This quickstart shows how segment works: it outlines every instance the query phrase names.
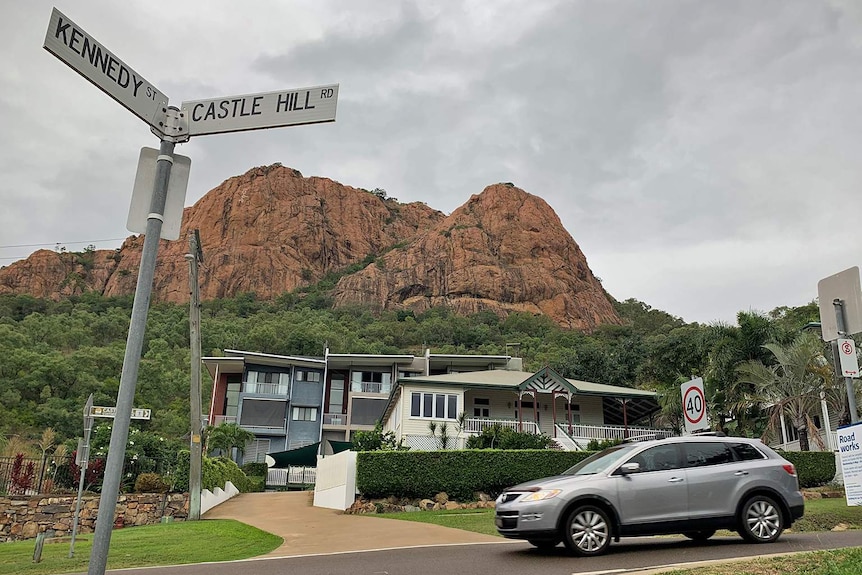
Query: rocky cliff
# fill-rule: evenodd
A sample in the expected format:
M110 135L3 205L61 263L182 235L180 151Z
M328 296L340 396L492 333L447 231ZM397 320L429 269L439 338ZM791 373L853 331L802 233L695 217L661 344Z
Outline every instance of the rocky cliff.
M188 301L187 231L199 228L204 256L200 277L201 297L207 299L232 296L242 292L255 292L260 299L270 299L376 257L374 263L339 280L334 293L335 305L369 304L378 309L411 309L418 312L443 304L463 314L487 309L502 315L514 311L546 314L562 325L587 331L602 323L620 323L608 297L588 267L584 255L546 202L509 184L491 185L449 216L420 203L402 204L393 199L318 177L304 178L298 171L277 165L256 168L222 183L184 212L182 240L160 244L153 295L154 300L179 302ZM134 293L144 237L132 236L118 250L63 254L44 250L0 270L0 293L22 293L56 299L94 290L109 296Z

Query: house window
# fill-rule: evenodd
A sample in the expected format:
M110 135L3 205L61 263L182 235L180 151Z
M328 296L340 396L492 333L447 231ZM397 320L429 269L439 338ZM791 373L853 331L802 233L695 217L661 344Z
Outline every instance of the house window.
M296 381L313 382L321 382L321 373L317 371L314 371L298 369L296 371Z
M317 421L317 407L292 407L292 420L297 421Z
M351 391L355 392L376 393L389 393L391 388L391 373L385 372L361 371L353 371L351 375Z
M490 417L490 398L474 398L473 403L473 417L488 418Z
M283 429L286 415L286 409L287 403L283 401L260 399L245 399L242 403L241 408L240 425L251 427L263 427Z
M413 392L411 396L411 416L414 417L444 419L457 419L457 395L453 394L439 394L431 393Z

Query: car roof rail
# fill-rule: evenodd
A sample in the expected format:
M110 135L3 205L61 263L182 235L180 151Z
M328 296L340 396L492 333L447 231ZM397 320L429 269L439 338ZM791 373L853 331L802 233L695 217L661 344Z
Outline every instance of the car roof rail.
M724 437L728 437L724 432L720 431L708 430L703 431L696 431L692 432L692 436L707 436Z

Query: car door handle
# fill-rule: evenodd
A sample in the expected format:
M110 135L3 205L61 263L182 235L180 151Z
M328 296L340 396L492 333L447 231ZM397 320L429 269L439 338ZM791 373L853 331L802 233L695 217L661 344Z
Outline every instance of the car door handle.
M684 480L682 477L673 477L669 479L668 482L672 483L676 483L681 482Z
M747 471L741 470L734 473L735 476L745 476L749 474Z

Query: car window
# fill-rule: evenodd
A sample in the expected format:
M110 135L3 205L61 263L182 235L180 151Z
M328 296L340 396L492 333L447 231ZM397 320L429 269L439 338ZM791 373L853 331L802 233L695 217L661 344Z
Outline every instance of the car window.
M677 469L681 467L677 449L674 444L656 446L643 451L629 459L626 463L638 463L642 472L658 471L672 469Z
M687 467L695 467L715 465L732 462L734 461L734 456L727 444L723 442L686 442L683 447Z
M562 475L591 475L603 471L611 466L619 460L627 455L635 446L630 444L624 444L608 448L585 459L562 473Z
M754 446L747 443L735 443L731 444L731 448L739 460L745 461L765 459L765 455Z

